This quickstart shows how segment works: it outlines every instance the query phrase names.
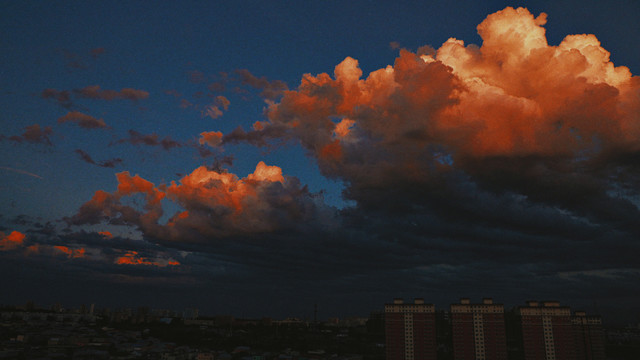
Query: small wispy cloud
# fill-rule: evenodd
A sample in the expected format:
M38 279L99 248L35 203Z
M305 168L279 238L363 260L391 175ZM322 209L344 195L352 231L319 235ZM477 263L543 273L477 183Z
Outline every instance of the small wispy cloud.
M10 167L0 166L0 169L2 169L13 172L29 176L41 179L43 179L44 178L36 174L23 170L12 168Z

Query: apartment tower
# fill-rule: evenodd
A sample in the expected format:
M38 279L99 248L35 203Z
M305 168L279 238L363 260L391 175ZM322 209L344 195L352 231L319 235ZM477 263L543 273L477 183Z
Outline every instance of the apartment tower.
M386 355L386 360L437 360L437 354L435 312L435 306L432 304L425 304L423 299L418 298L412 303L406 303L401 299L395 299L392 304L385 304L385 321Z
M572 321L574 334L574 338L576 349L576 358L580 360L606 360L604 341L604 333L602 327L602 319L598 316L587 316L584 311L576 311L572 317Z
M569 307L561 306L557 301L528 301L526 306L519 307L517 311L520 317L522 332L522 343L525 360L576 360L576 348L575 344L573 323Z
M453 344L453 360L507 360L507 355L504 309L503 304L494 304L491 298L486 298L479 304L471 304L469 298L464 298L457 304L452 304L450 310Z

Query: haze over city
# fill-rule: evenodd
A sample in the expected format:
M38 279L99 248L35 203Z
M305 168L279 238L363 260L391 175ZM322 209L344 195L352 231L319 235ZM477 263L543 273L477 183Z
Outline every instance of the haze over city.
M316 303L321 316L367 315L397 297L422 298L443 308L463 297L490 297L510 307L528 300L554 300L619 322L640 320L640 186L640 92L639 3L632 1L476 2L420 1L224 2L48 3L24 1L0 3L0 175L0 304L37 303L91 304L183 309L199 308L201 313L243 316L311 317Z

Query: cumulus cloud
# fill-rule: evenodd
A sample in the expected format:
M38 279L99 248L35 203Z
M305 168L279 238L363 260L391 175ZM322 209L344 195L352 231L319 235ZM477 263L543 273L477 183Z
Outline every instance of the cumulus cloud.
M0 251L7 251L22 247L25 238L25 234L17 231L12 231L10 234L6 235L2 232L0 232Z
M347 58L335 67L334 74L305 75L297 89L285 91L281 100L270 105L267 112L268 121L248 132L241 129L225 135L222 141L244 141L263 146L275 138L296 140L315 157L324 175L342 180L347 184L345 195L360 205L391 209L389 201L407 209L417 206L428 206L442 212L464 205L466 192L473 199L471 187L521 195L534 202L539 201L597 221L609 221L619 215L617 211L607 214L602 208L625 209L627 220L639 213L629 199L611 196L610 191L621 184L618 180L637 182L636 169L620 159L636 156L640 148L639 94L640 82L626 67L612 65L607 52L594 35L570 35L557 46L548 45L545 35L546 14L535 17L525 9L507 8L489 16L477 27L484 43L479 47L451 38L435 51L410 52L402 49L394 64L372 72L365 79L356 59ZM458 194L461 203L447 204L442 193Z
M402 49L394 64L372 72L365 79L356 59L348 58L336 66L333 74L305 75L297 89L289 90L243 70L237 71L245 83L255 87L280 91L281 101L268 103L267 121L256 122L250 131L238 128L229 133L203 132L198 142L214 146L242 142L262 146L281 141L297 141L316 159L323 175L344 181L346 186L344 193L360 210L393 214L416 212L437 218L505 223L528 230L529 225L508 215L512 209L542 206L552 212L560 211L568 221L572 217L599 224L623 222L625 231L640 232L631 220L638 215L638 209L629 196L613 196L617 188L633 189L640 179L631 160L638 155L640 134L638 90L640 83L625 67L615 67L609 60L609 54L592 35L570 35L557 46L548 44L545 35L546 14L534 16L525 9L507 8L489 16L477 28L483 40L482 46L466 45L460 40L450 38L438 50L423 46L416 54ZM200 214L194 209L206 209L221 218L237 212L239 203L254 197L238 198L251 181L201 167L177 183L172 183L161 191L188 211L190 217L173 222L177 227ZM119 202L120 196L104 193L105 197L115 199L113 204L101 204L96 210L101 207L124 218L139 217L138 213ZM271 204L244 229L270 229L267 212L279 210ZM208 204L196 195L210 192L216 204ZM199 233L217 233L206 227L201 227ZM493 214L482 204L494 204ZM284 186L277 180L266 187ZM229 217L228 228L233 226L235 217Z
M328 216L322 206L306 188L301 186L296 178L284 177L280 168L260 162L253 173L244 178L239 178L234 174L223 171L211 170L202 166L182 178L178 183L174 181L166 185L157 186L137 175L133 177L126 172L117 174L118 188L113 194L101 190L97 191L92 199L83 205L75 215L66 221L75 225L107 222L113 224L135 224L148 236L168 241L201 241L217 239L232 236L271 232L278 230L290 230ZM167 198L185 209L172 216L165 225L158 222L164 213L160 200ZM122 198L142 193L146 200L142 209L137 209L126 204Z
M105 122L101 119L98 119L86 114L82 113L78 111L72 111L57 119L60 124L68 122L72 122L83 128L88 129L93 129L106 128L107 126Z
M204 132L200 134L200 137L198 141L200 145L202 145L206 144L210 146L215 148L219 146L221 144L223 135L222 132L216 131L212 131L210 132Z

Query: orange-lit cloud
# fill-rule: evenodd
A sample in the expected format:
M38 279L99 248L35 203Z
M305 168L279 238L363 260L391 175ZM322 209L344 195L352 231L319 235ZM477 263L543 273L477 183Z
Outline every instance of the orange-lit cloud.
M5 251L17 249L22 247L24 240L26 236L22 233L17 231L12 231L10 234L6 235L2 232L0 232L0 251Z
M569 35L557 46L548 46L545 35L546 14L542 14L536 18L525 9L507 8L490 16L477 28L484 41L482 47L465 46L461 40L449 39L437 52L436 60L451 67L453 73L463 82L464 88L456 97L458 102L446 110L446 114L439 120L438 129L460 133L461 138L455 141L456 150L465 156L558 155L571 155L593 146L592 140L596 139L606 148L632 145L640 135L639 129L630 128L628 122L634 118L625 107L638 91L638 85L626 67L616 67L609 61L609 53L603 49L594 35ZM476 128L463 135L458 128Z
M108 239L113 238L113 236L111 232L107 231L103 231L99 232L99 234Z
M153 186L154 184L142 178L138 175L130 176L129 172L125 171L126 172L117 173L116 176L118 180L118 187L117 192L119 196L125 196L137 193L146 193L149 204L154 205L158 204L166 194Z
M210 117L213 119L223 116L223 110L227 112L230 102L226 97L222 96L216 96L214 103L209 105L203 110L202 115Z
M86 252L84 248L72 249L66 246L54 246L55 249L65 254L70 258L81 258L85 256L85 252Z
M60 123L72 122L83 128L90 129L106 128L107 126L105 122L101 119L98 119L86 114L82 113L78 111L72 111L64 116L60 117L57 121Z
M223 113L218 106L214 105L209 105L203 110L202 115L204 117L209 117L213 119L217 119L223 115Z
M277 182L284 183L285 179L282 175L282 169L277 166L267 166L264 162L260 161L257 165L254 173L248 175L246 179L256 181Z
M200 135L199 144L202 145L206 144L210 146L215 148L221 144L223 135L222 132L216 131L213 131L209 132L202 132Z
M35 244L27 247L26 247L25 251L25 255L32 255L37 254L41 252L40 246L39 244Z
M225 110L225 111L228 110L230 103L230 102L226 97L222 96L217 96L215 102Z
M95 224L105 221L114 225L135 224L147 235L167 240L194 241L205 236L225 236L270 231L284 227L297 226L299 223L313 219L318 215L315 202L306 189L302 188L297 180L284 177L280 168L259 162L254 172L241 179L234 174L223 171L211 170L204 166L199 167L178 182L173 181L169 184L156 186L152 183L138 176L132 176L125 172L116 174L119 183L117 191L108 193L101 190L96 192L91 200L84 204L74 216L66 220L73 224ZM164 225L158 222L164 213L160 200L165 198L172 201L185 209L172 216ZM146 201L140 210L123 204L121 198L137 194L145 194Z
M247 180L253 180L253 182L245 181L230 173L222 173L210 170L203 166L196 169L190 174L181 179L179 185L174 182L167 188L167 195L179 203L184 204L194 201L214 207L223 207L233 211L233 213L241 213L245 208L245 200L248 197L256 197L258 188L262 182L285 182L281 174L281 169L275 166L268 166L261 161L257 166L253 174L248 175Z
M334 140L334 141L323 146L319 153L319 158L329 161L340 161L343 155L342 148L338 139Z
M12 231L10 234L6 235L0 231L0 251L20 250L23 255L32 255L44 253L51 255L55 253L64 253L70 258L81 258L85 256L85 248L70 248L66 246L60 246L58 245L54 246L39 244L25 244L26 235L18 231Z
M167 226L175 226L176 223L174 222L177 220L183 220L188 218L189 217L189 213L188 211L184 211L179 213L177 213L172 219L171 218L167 224Z
M136 101L148 98L149 94L147 91L135 89L128 88L124 88L119 91L113 90L104 90L98 85L94 85L92 86L88 86L84 88L74 90L75 94L81 97L93 99L109 100L122 99L127 99L132 101Z
M44 243L29 243L25 241L25 235L17 231L14 231L8 235L0 232L0 252L10 252L6 255L28 258L36 257L43 261L59 261L64 258L75 261L78 260L88 261L97 265L108 263L138 265L148 265L157 267L178 266L182 264L165 253L147 249L147 255L142 256L136 251L129 250L125 251L121 250L115 250L120 253L115 258L110 251L105 252L100 248L83 246L75 243L70 245L51 245ZM107 231L98 233L106 238L111 238L112 234ZM189 215L186 211L176 216L176 218L183 219Z
M255 122L251 130L235 129L229 133L203 132L199 143L215 146L244 142L264 147L279 141L296 140L317 162L323 175L345 181L345 196L363 207L391 208L390 200L420 208L449 209L442 189L448 187L452 194L461 194L459 187L508 192L578 211L578 193L608 199L607 180L591 178L595 173L622 176L607 165L612 158L631 159L640 149L640 99L640 81L624 67L616 67L594 35L569 35L558 45L549 45L545 34L546 14L535 16L524 8L508 8L488 16L477 28L484 42L479 47L451 37L436 50L426 46L415 52L400 50L393 64L364 75L356 59L348 57L336 66L332 74L303 75L299 87L289 90L243 71L236 72L247 85L274 90L280 100L267 102L266 121ZM118 192L98 193L74 215L74 223L134 224L150 237L175 240L203 237L211 238L273 231L292 226L317 214L318 208L309 201L307 190L282 175L280 168L259 164L255 172L244 178L217 168L199 167L178 181L156 186L126 173L118 174ZM175 202L188 216L171 215L167 225L160 224L162 198ZM120 198L137 193L146 194L147 202L141 210L123 204ZM569 183L575 188L582 186L571 198L562 198ZM595 205L585 213L596 212Z
M547 44L544 26L547 20L545 13L535 17L524 8L507 8L487 17L477 28L483 40L482 46L465 45L463 41L451 38L438 49L421 49L417 54L402 49L394 64L372 72L364 78L357 60L349 57L335 67L334 74L304 75L297 89L284 91L281 101L270 104L267 113L269 122L262 122L249 133L238 130L225 135L224 141L245 141L260 145L269 140L295 138L317 159L324 175L345 179L351 186L364 188L376 182L380 185L393 178L427 179L437 171L453 166L462 170L483 171L474 164L493 158L540 157L544 158L583 159L586 153L595 156L624 152L631 153L640 150L639 92L640 82L625 66L615 67L595 35L570 35L557 46ZM442 163L443 152L450 160Z
M177 266L181 264L179 262L172 259L151 259L144 257L139 256L137 251L127 251L124 255L119 257L115 260L115 264L122 265L142 265L163 267L170 266Z
M346 137L350 132L351 131L351 127L355 124L355 121L345 118L335 125L334 134L342 138Z

